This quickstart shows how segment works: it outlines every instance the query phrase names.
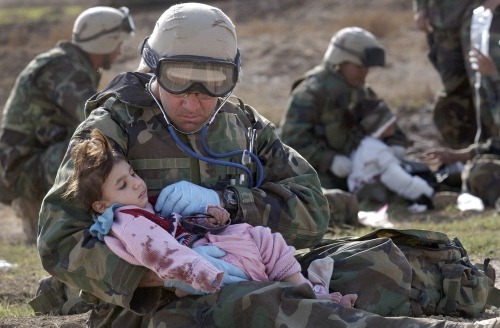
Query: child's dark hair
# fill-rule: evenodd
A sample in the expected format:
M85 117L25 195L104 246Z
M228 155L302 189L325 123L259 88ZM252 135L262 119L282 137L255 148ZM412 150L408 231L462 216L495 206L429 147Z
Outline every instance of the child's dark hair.
M74 163L74 173L70 176L68 186L63 195L64 198L78 198L89 212L91 212L93 202L102 198L102 186L105 180L108 176L113 166L117 161L126 160L122 154L114 151L105 135L97 129L93 129L90 134L90 139L83 140L73 146L71 153Z

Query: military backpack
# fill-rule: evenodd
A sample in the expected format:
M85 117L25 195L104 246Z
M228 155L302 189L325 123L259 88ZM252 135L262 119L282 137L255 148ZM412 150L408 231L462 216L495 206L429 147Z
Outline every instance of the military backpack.
M489 265L489 258L479 265L472 264L465 249L457 237L451 240L445 233L433 231L411 229L407 230L381 229L360 237L349 237L323 241L311 251L297 256L306 276L310 261L327 256L333 257L335 266L329 289L343 293L358 293L358 299L355 307L384 316L405 316L442 315L466 317L478 317L488 306L500 306L500 290L494 287L495 277L494 269Z

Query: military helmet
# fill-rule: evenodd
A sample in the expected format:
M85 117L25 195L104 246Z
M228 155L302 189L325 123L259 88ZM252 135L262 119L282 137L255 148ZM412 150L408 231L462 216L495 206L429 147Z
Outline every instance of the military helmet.
M385 50L373 34L366 30L358 27L348 27L340 30L333 36L325 53L323 61L330 64L335 65L340 64L346 61L366 67L377 66L385 66Z
M82 12L77 18L74 24L72 35L72 42L86 52L94 54L107 54L113 52L118 46L122 42L134 33L135 27L131 16L127 7L120 7L119 9L103 6L96 6L88 9Z
M170 93L178 94L187 92L193 88L195 81L202 90L197 90L213 96L222 96L229 93L236 85L240 68L240 60L235 27L229 17L218 8L199 3L183 3L169 7L158 20L152 33L144 42L141 51L141 61L138 70L145 72L150 71L154 72L161 86Z

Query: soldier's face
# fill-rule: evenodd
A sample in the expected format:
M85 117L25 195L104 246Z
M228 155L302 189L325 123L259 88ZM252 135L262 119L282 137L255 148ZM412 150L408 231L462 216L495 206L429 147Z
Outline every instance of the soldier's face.
M159 97L168 117L174 126L181 131L188 133L196 131L202 127L211 117L215 110L218 99L217 97L213 97L200 93L172 94L166 91L162 88L158 86L159 93Z
M102 200L94 202L93 207L97 212L101 213L108 207L115 203L119 203L125 205L134 205L142 208L146 207L148 200L148 191L145 183L133 170L125 160L121 160L116 162L102 186Z
M340 65L340 71L342 75L346 78L347 83L352 86L357 87L361 86L365 84L365 80L369 70L368 68L354 63L349 62L345 62Z

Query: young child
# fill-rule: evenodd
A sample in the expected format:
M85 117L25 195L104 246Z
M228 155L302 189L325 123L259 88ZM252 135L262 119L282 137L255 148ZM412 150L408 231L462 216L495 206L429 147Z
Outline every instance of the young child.
M214 245L225 251L226 255L222 259L242 269L251 280L266 281L271 280L289 282L297 285L305 283L309 284L319 299L330 300L351 308L358 297L354 294L342 295L337 292L329 294L328 288L333 268L333 260L329 258L317 260L309 266L309 281L301 273L301 268L294 256L295 249L287 245L280 233L273 233L266 227L241 224L228 225L222 232L199 235L191 233L182 224L180 215L173 213L165 219L155 214L152 206L148 200L148 191L144 181L136 175L123 155L114 152L105 136L98 130L92 130L90 139L75 145L72 150L75 166L65 197L78 197L89 210L99 214L91 230L92 234L105 242L113 252L130 263L147 267L167 282L166 286L179 286L168 282L181 282L190 288L176 288L176 295L182 297L194 291L200 294L215 292L221 287L223 272L219 270L192 249L204 245ZM229 218L229 213L217 204L207 207L207 212L210 222L204 222L207 226L225 225Z
M401 160L404 154L396 154L393 148L388 145L381 140L390 136L395 132L396 125L396 117L390 112L386 106L379 105L369 110L357 109L354 114L359 118L361 126L366 135L362 140L360 144L350 155L353 165L352 170L348 178L348 183L349 191L356 193L360 191L363 186L378 179L390 190L402 197L415 202L432 207L432 203L431 198L435 191L425 180L418 176L414 176L405 171L401 165Z

